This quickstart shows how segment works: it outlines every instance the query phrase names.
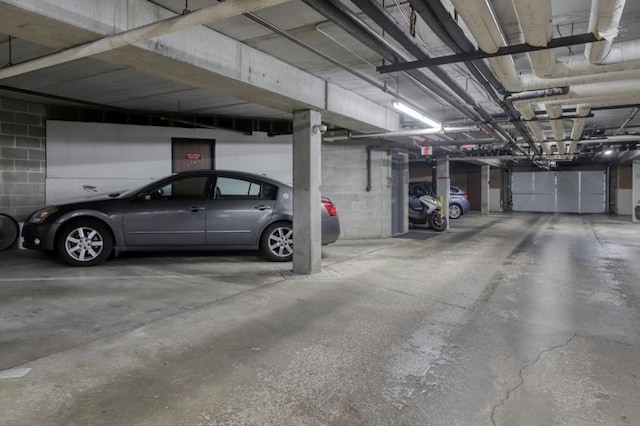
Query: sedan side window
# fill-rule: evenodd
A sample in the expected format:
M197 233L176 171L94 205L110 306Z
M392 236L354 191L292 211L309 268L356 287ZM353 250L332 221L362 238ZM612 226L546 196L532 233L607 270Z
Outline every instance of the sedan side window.
M179 200L198 200L205 199L208 193L208 177L204 176L192 176L173 181L159 188L150 194L152 199Z
M268 199L275 200L277 193L277 187L267 183L236 178L224 177L221 176L217 179L215 195L215 199L243 199L247 200L258 199Z

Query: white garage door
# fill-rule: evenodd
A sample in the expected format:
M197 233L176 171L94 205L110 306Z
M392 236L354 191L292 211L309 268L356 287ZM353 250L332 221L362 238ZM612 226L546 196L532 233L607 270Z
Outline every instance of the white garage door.
M516 172L512 173L513 211L519 211L582 213L606 213L606 171L566 171L564 172Z

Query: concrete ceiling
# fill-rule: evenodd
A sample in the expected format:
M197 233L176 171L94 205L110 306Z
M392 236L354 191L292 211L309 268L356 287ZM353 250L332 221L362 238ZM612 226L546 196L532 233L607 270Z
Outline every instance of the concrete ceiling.
M271 92L236 86L232 78L215 78L196 72L186 73L154 55L142 53L134 45L0 79L0 96L56 104L77 105L96 104L132 110L275 119L290 119L293 109L314 105L312 100L289 101L295 96L277 97ZM445 88L449 97L445 98L417 83L415 78L403 72L379 73L375 67L391 63L360 38L303 1L294 0L252 12L262 23L244 14L206 24L209 29L255 49L304 74L296 75L297 80L311 75L343 91L344 96L356 96L390 111L392 102L400 97L425 114L449 126L486 126L487 121L471 117L459 108L466 104L447 82L426 68L419 68L425 76ZM383 138L413 149L428 142L451 155L480 157L509 155L545 166L551 161L566 164L615 163L616 157L627 161L635 157L637 142L633 137L617 142L613 135L635 135L640 129L640 114L634 115L640 80L633 72L620 80L628 89L625 100L608 103L603 95L601 105L591 97L583 132L573 154L569 152L571 131L577 119L575 109L582 99L562 101L564 140L558 141L548 118L545 102L556 98L546 97L525 101L536 114L540 128L547 140L539 140L524 123L515 128L498 101L506 95L495 90L492 97L462 61L439 67L460 88L471 96L476 106L492 116L491 127L502 129L503 137L496 131L469 131L440 135ZM54 10L56 2L0 0L0 63L6 69L26 61L101 38L117 30L96 19L95 23L76 17L73 10ZM551 5L553 39L588 33L592 0L539 0ZM513 0L490 0L490 4L508 46L523 43L524 37ZM145 12L157 20L210 6L219 2L212 0L142 0ZM627 0L613 47L621 43L631 44L630 52L640 40L640 2ZM325 122L341 130L326 136L401 130L391 125L366 124L366 119L340 119L341 112L326 111ZM432 58L456 53L417 15L414 43ZM350 11L411 61L416 58L356 4L363 2L331 0ZM418 9L418 1L368 0L385 8L403 33L408 33L412 5ZM95 16L100 16L102 7L120 8L128 21L136 22L142 8L127 9L129 2L119 0L86 2ZM457 15L451 2L444 0L442 5L474 44L478 44L471 27L467 28L462 0L458 1L461 13ZM584 44L553 49L560 62L584 57ZM528 54L519 53L512 56L518 76L524 78L534 74ZM187 41L189 49L212 48L204 37ZM422 127L407 117L399 116L404 129ZM598 93L608 93L606 78ZM269 26L274 26L288 34L289 40ZM160 36L147 42L160 45L163 40ZM614 148L614 154L604 157L605 148ZM329 0L316 0L315 5L330 4ZM611 85L611 92L620 93L620 87ZM518 109L527 107L516 103Z

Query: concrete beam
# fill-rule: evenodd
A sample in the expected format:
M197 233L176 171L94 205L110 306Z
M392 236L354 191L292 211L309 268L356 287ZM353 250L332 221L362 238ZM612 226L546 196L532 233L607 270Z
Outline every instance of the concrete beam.
M7 78L51 66L91 56L152 38L195 26L209 23L246 13L259 9L279 4L288 0L245 0L241 2L237 0L228 0L228 1L207 6L187 14L175 16L98 39L94 41L33 59L0 69L0 79Z
M341 88L253 48L203 26L195 26L94 56L98 59L225 95L290 113L297 110L310 109L322 111L326 122L364 132L399 129L399 117L397 113ZM177 15L150 2L50 0L0 0L0 31L39 44L59 49L72 47Z

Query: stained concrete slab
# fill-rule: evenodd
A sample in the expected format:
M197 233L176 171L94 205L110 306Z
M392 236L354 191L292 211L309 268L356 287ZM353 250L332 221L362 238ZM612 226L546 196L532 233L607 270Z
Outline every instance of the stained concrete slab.
M626 218L598 215L547 215L508 213L485 216L471 214L452 222L450 230L428 239L345 240L323 248L322 273L309 276L293 275L290 264L267 263L252 253L129 255L93 268L69 268L42 254L21 250L0 253L0 409L3 425L207 425L230 424L263 425L413 424L444 425L640 425L640 243L638 226Z

